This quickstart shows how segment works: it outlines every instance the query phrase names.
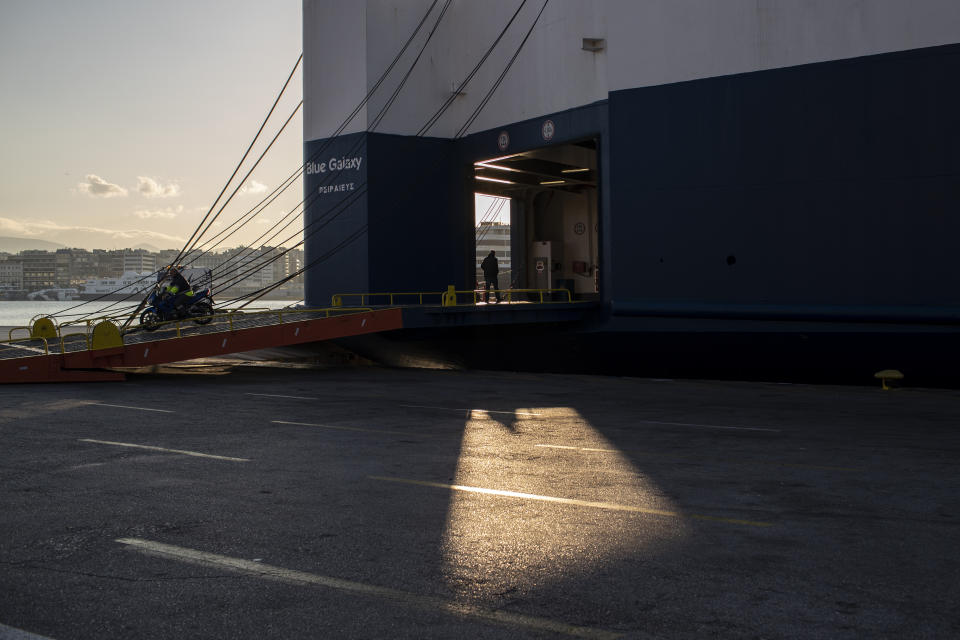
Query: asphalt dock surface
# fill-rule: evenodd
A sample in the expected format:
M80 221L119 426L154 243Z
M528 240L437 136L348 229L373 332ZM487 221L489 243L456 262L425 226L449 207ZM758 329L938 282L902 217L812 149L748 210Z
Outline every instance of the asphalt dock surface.
M261 366L183 366L130 376L129 382L0 387L0 636L22 632L55 638L686 638L960 638L960 391L868 388L423 370L278 368Z

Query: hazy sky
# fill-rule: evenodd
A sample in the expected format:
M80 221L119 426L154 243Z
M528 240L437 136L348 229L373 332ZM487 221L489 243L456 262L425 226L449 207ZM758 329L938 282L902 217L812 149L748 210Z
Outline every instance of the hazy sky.
M214 199L253 136L301 50L301 1L291 0L0 0L0 235L39 238L87 248L120 248L145 243L161 248L180 247ZM274 187L302 163L302 123L298 115L221 219L228 222L245 212L261 199L260 189ZM249 243L302 199L302 185L298 183L231 244ZM269 139L302 96L299 72L265 133Z

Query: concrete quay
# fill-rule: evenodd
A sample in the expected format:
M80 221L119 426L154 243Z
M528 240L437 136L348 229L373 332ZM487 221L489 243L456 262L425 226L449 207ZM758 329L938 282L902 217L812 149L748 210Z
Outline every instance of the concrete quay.
M959 583L960 459L960 391L826 386L482 372L280 366L270 362L205 361L131 374L127 382L0 387L0 625L51 638L659 638L938 638L960 635Z

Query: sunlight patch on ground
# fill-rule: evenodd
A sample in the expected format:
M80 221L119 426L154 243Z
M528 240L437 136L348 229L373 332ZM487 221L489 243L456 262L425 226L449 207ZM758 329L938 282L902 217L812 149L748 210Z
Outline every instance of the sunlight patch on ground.
M514 597L541 584L593 573L623 556L639 553L656 555L686 537L688 528L676 505L622 452L572 407L518 407L514 413L471 413L465 425L460 455L452 485L495 491L452 490L444 538L445 573L450 588L466 598ZM614 450L601 457L585 455L576 450L535 448L544 438L562 445ZM610 504L615 508L594 508L570 501ZM642 512L618 510L615 505L639 508ZM555 459L554 465L541 464L546 457ZM610 479L611 469L619 472L616 481ZM547 477L541 472L544 468L556 470Z

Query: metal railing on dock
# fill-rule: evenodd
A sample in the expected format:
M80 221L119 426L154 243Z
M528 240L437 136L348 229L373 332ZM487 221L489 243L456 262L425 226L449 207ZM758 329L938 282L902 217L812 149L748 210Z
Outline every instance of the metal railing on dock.
M335 307L341 307L347 299L360 305L381 306L425 305L452 306L463 304L477 304L492 296L507 304L519 303L530 304L569 303L573 302L571 292L567 288L549 289L521 289L491 290L487 292L481 289L457 290L451 286L445 291L419 292L347 293L334 294L330 303Z

